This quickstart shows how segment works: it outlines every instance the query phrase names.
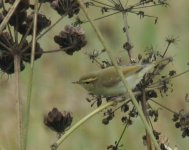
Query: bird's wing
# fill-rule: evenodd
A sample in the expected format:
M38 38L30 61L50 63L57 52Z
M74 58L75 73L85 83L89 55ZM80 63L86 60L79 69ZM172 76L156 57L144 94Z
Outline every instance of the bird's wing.
M141 65L135 65L131 66L123 67L122 71L123 69L123 73L125 77L126 78L141 71L141 69L142 71L145 66Z
M106 87L112 87L119 83L121 80L121 79L116 70L115 69L111 69L113 70L106 76L105 77L109 79L103 80L103 79L100 81L98 82L101 82L102 85ZM123 74L125 77L125 78L135 73L140 72L143 68L143 66L141 65L137 65L133 66L123 66L119 68L122 70Z

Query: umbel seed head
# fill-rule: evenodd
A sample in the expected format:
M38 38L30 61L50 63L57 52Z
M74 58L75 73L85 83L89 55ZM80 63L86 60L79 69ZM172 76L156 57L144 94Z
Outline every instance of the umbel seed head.
M44 124L52 130L59 133L63 133L71 124L73 119L72 114L69 112L63 111L65 112L60 112L57 108L53 108L52 111L49 112L44 118Z

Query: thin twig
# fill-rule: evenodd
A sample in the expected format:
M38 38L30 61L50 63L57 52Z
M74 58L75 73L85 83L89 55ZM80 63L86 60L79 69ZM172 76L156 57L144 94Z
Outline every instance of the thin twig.
M35 52L35 54L47 54L52 53L61 52L71 49L69 48L73 48L73 46L69 46L69 47L57 49L53 50L49 50L40 52ZM25 56L27 56L31 55L31 53L24 53Z
M123 14L124 26L127 40L127 43L131 45L131 43L129 31L129 27L127 17L127 13L125 12L121 13ZM132 61L131 49L129 49L127 50L130 61L131 63Z
M90 0L92 1L100 4L110 8L114 8L114 6L106 4L107 3L103 3L95 0Z
M2 46L7 50L11 52L13 50L11 48L6 45L1 41L0 42L1 47Z
M133 7L133 9L141 9L151 7L162 5L163 4L152 4L154 5L149 5L143 6Z
M43 51L42 53L45 54L51 53L62 52L70 49L74 47L75 46L68 46L70 47L63 48L52 50ZM36 52L36 54L37 54L37 53Z
M151 18L158 19L158 17L150 15L144 14L140 15L140 14L140 11L130 11L130 13L135 14L140 16L140 18L145 17Z
M117 110L121 108L123 104L122 104L119 106L114 110L113 111L112 113L116 112ZM129 97L128 101L125 102L124 105L130 103L131 101L131 99Z
M118 148L119 144L120 143L123 136L128 126L128 123L126 123L123 130L121 135L117 143L116 144L116 148ZM127 118L130 119L130 118L131 117Z
M167 107L162 105L162 104L159 103L154 100L151 99L152 102L160 106L166 110L174 114L176 113L176 112Z
M168 50L171 43L168 43L163 55L162 54L162 58L165 56Z
M1 33L7 24L11 17L17 7L21 0L16 0L12 6L11 7L11 8L4 19L3 20L1 24L0 25L0 33Z
M21 49L24 43L24 42L29 34L32 28L33 24L33 20L34 21L33 19L29 26L25 34L23 35L19 45L20 50ZM38 13L41 7L42 3L40 3L38 9ZM26 49L25 47L22 51L22 53L28 49L28 46ZM29 45L30 45L30 44L29 43Z
M22 47L30 31L31 30L33 25L33 21L32 21L27 30L25 34L23 35L19 44L19 49L22 49ZM21 51L23 52L21 53L25 52L23 51L27 49L25 49Z
M168 80L173 79L180 76L189 72L189 70L187 70L185 71L180 73L173 76L170 76L168 77L155 82L148 87L151 88L152 87L153 88L157 83L158 85L160 81L161 82Z
M18 17L19 17L17 13L15 17L16 17L16 27L14 27L14 31L15 41L16 45L18 45L18 25L19 27Z
M99 17L93 20L94 21L100 20L107 17L117 14L122 13L118 11L119 12L115 12L102 17ZM82 25L84 23L88 23L90 21L83 21Z
M122 13L123 17L124 25L127 41L129 44L130 42L130 38L129 31L129 27L127 17L128 13L127 15L127 11L124 12L124 7ZM129 8L128 7L128 9L129 9ZM127 9L126 8L126 10L127 10Z
M13 36L11 31L10 26L11 25L7 24L8 30L11 37L12 40L13 38ZM3 11L7 12L6 11L5 4L3 3L6 3L2 0Z
M91 60L95 62L99 65L98 66L102 68L104 66L95 58L94 58Z

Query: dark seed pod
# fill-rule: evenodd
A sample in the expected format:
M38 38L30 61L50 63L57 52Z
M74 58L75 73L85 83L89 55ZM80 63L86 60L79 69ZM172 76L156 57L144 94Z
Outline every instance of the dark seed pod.
M15 72L14 69L14 60L13 56L7 56L9 55L1 57L0 58L0 67L1 71L2 71L8 74L11 74ZM21 61L20 64L20 71L23 71L25 68L25 64L24 66L23 61Z
M53 108L52 111L49 112L47 116L45 116L44 120L44 124L48 127L54 131L59 133L63 133L69 126L70 128L73 118L70 112L65 112L67 111L61 112L56 108Z
M57 11L59 15L68 15L69 18L73 17L74 14L78 14L80 10L79 3L78 4L77 0L53 0L51 4L51 7Z
M33 31L33 27L31 27L33 23L34 13L31 13L31 14L26 17L28 18L26 18L24 23L23 23L19 26L18 31L19 32L24 35L27 31L28 29L29 31L29 35L32 35ZM49 26L50 26L51 22L45 15L38 13L37 18L38 18L37 25L37 34L39 34L43 30Z
M80 27L75 27L67 25L64 30L65 31L61 31L59 35L54 37L54 41L62 48L65 48L65 50L64 50L68 55L72 55L75 51L78 51L87 44L87 43L84 32Z

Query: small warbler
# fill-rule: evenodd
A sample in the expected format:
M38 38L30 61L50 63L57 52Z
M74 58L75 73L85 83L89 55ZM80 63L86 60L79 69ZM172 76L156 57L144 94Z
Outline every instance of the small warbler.
M83 87L90 93L97 95L106 96L117 96L121 95L126 94L127 91L123 83L114 66L112 66L107 68L99 70L100 71L95 71L83 76L78 80L80 81L73 82L79 84ZM123 66L119 66L119 68L122 72L130 88L134 89L136 85L140 82L144 75L145 74L151 70L156 65L160 62L168 59L166 59L161 60L161 61L149 64L139 65ZM170 59L167 60L171 61Z

